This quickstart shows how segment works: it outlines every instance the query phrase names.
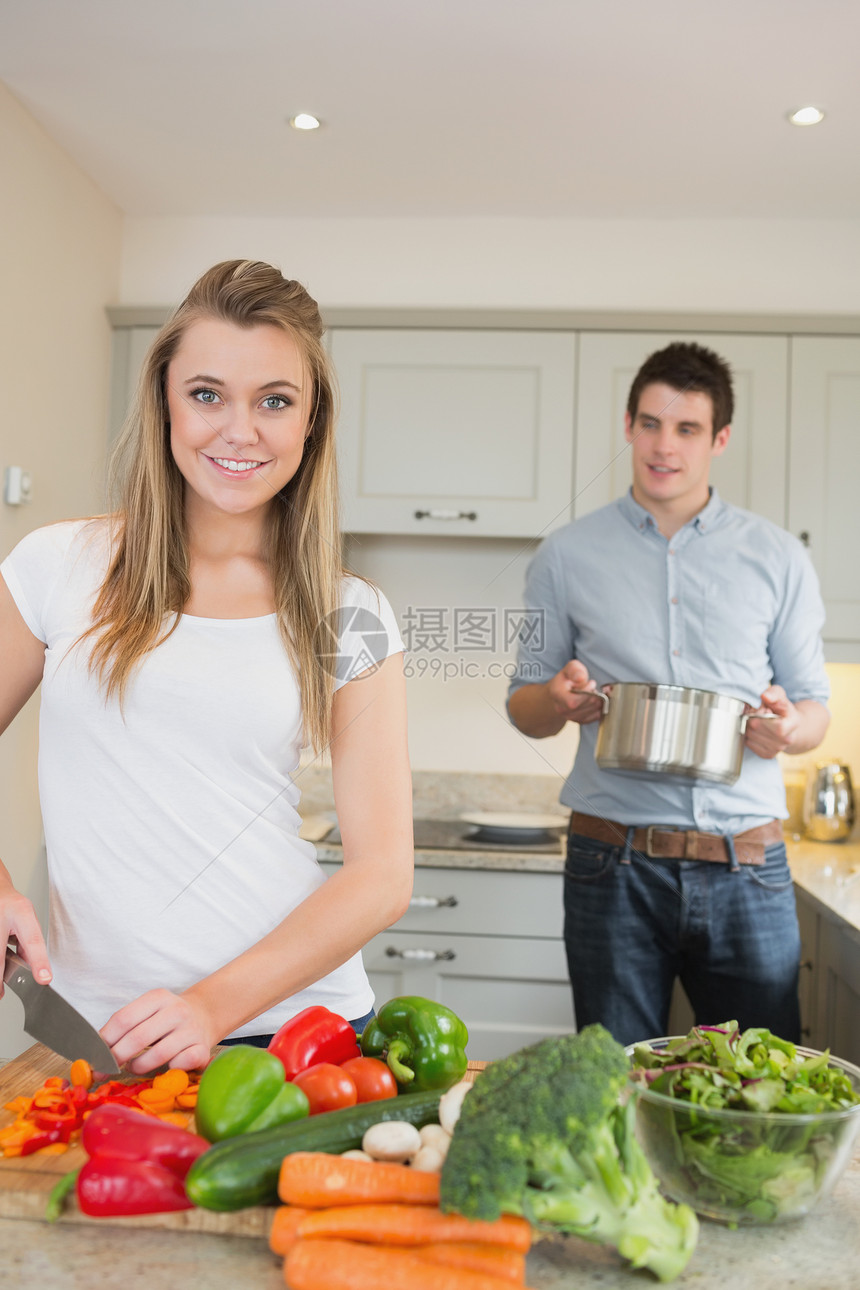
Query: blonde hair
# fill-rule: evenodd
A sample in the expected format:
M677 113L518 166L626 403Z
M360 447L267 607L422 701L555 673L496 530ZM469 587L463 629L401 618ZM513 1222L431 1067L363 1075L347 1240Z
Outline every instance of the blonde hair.
M144 361L136 394L111 460L111 487L117 500L112 560L93 609L93 623L83 638L94 636L90 665L108 694L122 703L135 670L142 658L171 634L190 595L189 559L184 511L184 480L171 453L166 381L168 367L188 327L201 319L218 318L244 328L269 325L285 330L297 344L311 387L308 431L300 467L267 510L264 553L270 569L280 634L299 683L305 740L319 750L329 739L334 676L319 658L322 624L338 611L342 573L334 435L335 411L334 381L322 339L323 325L316 303L299 283L285 279L276 268L261 262L235 260L217 264L200 278L156 337Z

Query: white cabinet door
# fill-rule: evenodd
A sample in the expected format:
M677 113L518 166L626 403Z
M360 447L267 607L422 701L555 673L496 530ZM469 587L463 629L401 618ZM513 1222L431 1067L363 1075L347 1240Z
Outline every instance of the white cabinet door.
M583 332L579 341L574 512L577 518L624 494L631 484L630 454L624 433L625 412L629 388L641 364L652 353L677 340L698 342L721 355L732 368L736 407L728 450L713 462L711 480L726 501L758 513L783 526L786 519L788 342L786 337L730 334Z
M818 337L795 337L791 343L791 408L790 431L791 460L788 525L795 534L807 534L810 552L820 580L827 616L824 634L829 660L858 662L857 644L860 640L860 514L857 497L860 474L860 338Z
M344 529L348 532L443 534L486 536L537 536L567 521L571 515L575 338L571 333L445 330L334 329L330 344L342 396L339 448Z

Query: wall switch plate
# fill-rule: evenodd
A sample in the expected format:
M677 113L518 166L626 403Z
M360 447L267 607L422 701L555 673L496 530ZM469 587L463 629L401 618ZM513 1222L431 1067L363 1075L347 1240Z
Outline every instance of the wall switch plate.
M22 467L10 466L5 471L4 500L8 505L16 506L31 500L32 494L32 479L30 473Z

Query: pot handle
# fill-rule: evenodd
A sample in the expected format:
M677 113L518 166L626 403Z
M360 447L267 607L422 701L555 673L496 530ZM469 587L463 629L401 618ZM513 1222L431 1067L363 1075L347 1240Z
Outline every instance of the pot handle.
M754 718L764 720L776 720L780 719L777 714L770 712L753 711L742 715L740 719L740 731L742 735L746 732L746 728L749 721Z
M609 711L610 701L610 695L606 691L599 689L595 690L583 689L573 689L570 693L577 694L581 694L599 698L602 702L603 706L603 716L605 717Z

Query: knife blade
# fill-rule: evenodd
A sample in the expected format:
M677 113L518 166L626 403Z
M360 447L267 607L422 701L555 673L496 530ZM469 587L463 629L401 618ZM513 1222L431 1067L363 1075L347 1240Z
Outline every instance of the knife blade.
M51 986L37 983L28 964L8 946L4 966L4 982L22 1001L24 1008L24 1030L34 1039L71 1061L81 1058L87 1061L95 1071L106 1074L117 1074L121 1070L110 1049L98 1032L78 1011Z

